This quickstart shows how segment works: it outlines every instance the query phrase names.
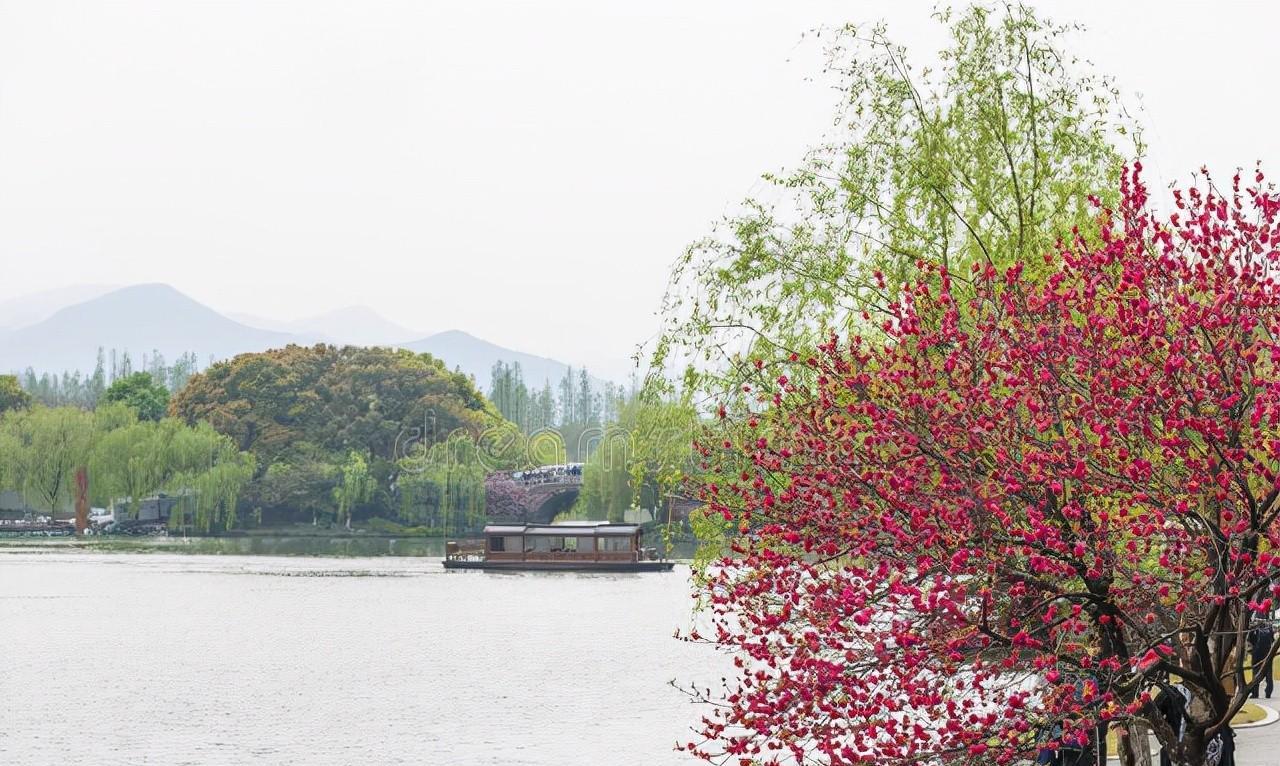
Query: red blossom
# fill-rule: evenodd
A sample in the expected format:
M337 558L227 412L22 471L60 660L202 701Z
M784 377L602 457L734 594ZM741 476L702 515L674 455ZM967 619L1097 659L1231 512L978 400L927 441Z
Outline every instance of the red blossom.
M1177 215L1161 219L1150 211L1137 167L1123 176L1119 208L1099 211L1096 231L1081 232L1045 259L1046 270L976 266L962 298L946 271L926 268L925 279L905 292L880 337L832 340L809 355L778 360L777 390L763 390L747 436L716 457L735 464L712 471L718 484L706 497L740 532L730 555L705 572L716 643L734 651L740 673L692 749L706 757L747 754L758 763L880 763L962 758L1006 764L1035 754L1038 733L1056 725L1063 741L1082 741L1101 722L1157 717L1152 699L1175 675L1208 702L1209 713L1188 722L1189 742L1231 716L1248 694L1239 657L1250 620L1272 609L1280 528L1280 283L1280 199L1261 183L1221 193L1209 184L1174 193Z

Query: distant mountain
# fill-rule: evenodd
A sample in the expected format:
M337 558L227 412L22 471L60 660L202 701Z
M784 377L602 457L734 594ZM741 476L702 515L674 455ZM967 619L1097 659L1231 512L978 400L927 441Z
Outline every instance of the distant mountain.
M451 369L458 368L474 377L479 388L487 393L489 388L492 366L498 361L520 364L523 380L530 389L541 388L544 382L550 380L553 388L571 366L563 362L502 347L459 330L451 330L400 345L416 352L426 352L443 361ZM601 387L605 381L591 377L593 387Z
M28 294L0 301L0 328L11 330L42 321L66 306L92 299L119 288L115 285L83 284L51 289Z
M555 386L571 366L563 362L502 347L457 329L406 342L414 333L361 306L341 309L302 320L274 321L246 315L226 316L165 284L146 284L116 289L67 306L30 325L0 332L0 373L34 368L37 372L92 371L99 347L129 352L136 370L141 365L142 355L160 351L171 362L186 351L194 352L203 368L211 355L221 361L239 354L294 344L309 345L321 342L340 344L393 346L432 354L448 366L473 376L479 388L487 393L494 362L519 363L526 386L539 389L547 379ZM593 376L593 386L602 386L604 381ZM87 288L68 288L68 295Z
M244 352L259 351L292 343L309 343L308 339L293 334L259 329L231 320L165 284L145 284L123 288L62 309L41 321L0 336L0 370L22 370L29 366L39 371L92 370L99 347L129 352L136 369L140 364L142 354L158 350L171 360L188 351L196 352L203 367L211 355L222 360Z
M273 320L246 314L229 313L228 316L246 325L313 338L317 342L326 342L341 345L374 346L395 346L421 336L420 332L409 329L388 320L372 309L362 306L351 306L299 320Z

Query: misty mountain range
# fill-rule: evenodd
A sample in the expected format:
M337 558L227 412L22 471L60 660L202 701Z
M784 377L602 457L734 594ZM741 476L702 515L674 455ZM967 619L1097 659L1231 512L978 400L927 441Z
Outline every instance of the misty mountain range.
M187 352L196 352L203 370L211 357L220 361L240 354L293 344L312 345L322 342L340 345L389 346L433 354L449 367L473 376L481 390L487 390L494 362L520 363L526 383L533 389L549 379L554 385L570 367L568 363L505 348L456 329L427 336L391 322L367 307L350 307L295 321L270 320L243 314L223 314L164 284L145 284L120 288L88 285L52 290L0 303L0 370L17 372L30 367L39 372L92 371L99 348L128 351L137 367L143 354L161 353L170 361Z

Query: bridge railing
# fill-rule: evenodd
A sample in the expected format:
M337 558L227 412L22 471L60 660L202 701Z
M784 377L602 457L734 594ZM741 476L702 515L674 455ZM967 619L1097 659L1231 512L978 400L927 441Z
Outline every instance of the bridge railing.
M574 473L567 473L539 474L531 476L526 474L519 477L509 475L513 481L524 486L535 486L551 484L561 485L566 484L582 484L582 471Z

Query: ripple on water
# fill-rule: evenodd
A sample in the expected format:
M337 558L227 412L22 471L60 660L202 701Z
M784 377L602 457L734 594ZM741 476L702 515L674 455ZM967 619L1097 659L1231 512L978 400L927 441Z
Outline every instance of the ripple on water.
M8 655L0 683L7 716L0 733L0 762L20 764L188 764L192 766L252 764L522 764L528 766L574 763L666 765L688 762L671 748L697 720L699 712L668 681L707 681L723 675L723 658L670 637L688 622L687 580L683 573L630 575L506 574L443 571L437 559L293 559L244 556L114 555L82 553L48 556L32 553L0 556L0 622Z

